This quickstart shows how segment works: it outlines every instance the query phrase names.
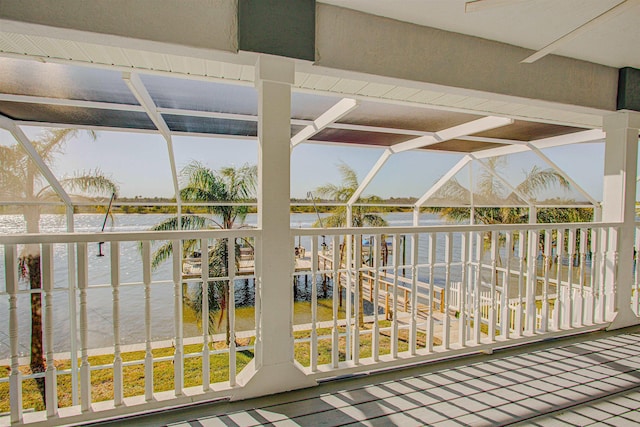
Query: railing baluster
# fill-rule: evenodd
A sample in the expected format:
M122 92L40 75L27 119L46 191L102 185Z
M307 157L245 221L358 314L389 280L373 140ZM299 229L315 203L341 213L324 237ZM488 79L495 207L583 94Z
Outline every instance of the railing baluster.
M505 234L505 274L503 275L503 279L501 295L501 317L500 326L502 335L504 339L509 339L511 326L511 313L509 305L509 296L511 272L511 259L513 255L513 235L512 231L507 231Z
M347 361L352 360L352 344L353 308L352 304L353 294L353 272L352 268L353 264L353 256L352 249L353 235L346 235L345 240L343 244L346 245L346 252L345 267L346 269L345 282L346 310L345 308L346 325L345 329L346 335L345 356Z
M69 331L70 333L70 356L72 391L72 405L77 406L79 402L78 395L78 386L79 382L78 377L79 372L77 342L78 331L77 318L77 303L76 280L75 247L73 243L67 243L67 250L68 297L70 325Z
M598 254L600 243L599 239L600 231L595 228L591 228L591 236L589 249L591 256L590 282L589 303L588 320L586 321L590 324L594 324L596 315L596 299L599 280L598 274L599 270L598 258Z
M143 274L145 309L145 357L144 361L145 373L145 400L149 401L153 400L154 385L153 378L153 358L151 342L151 326L152 322L151 311L151 283L152 279L151 270L151 246L150 241L146 240L142 242L142 264Z
M452 234L449 232L445 234L445 279L443 301L444 299L443 328L443 343L444 349L450 349L450 326L449 303L449 297L451 282L451 271L452 249Z
M607 272L607 276L604 289L605 321L612 321L615 315L616 310L615 303L616 305L615 290L617 276L615 271L615 267L610 267ZM621 229L616 227L609 229L608 235L608 254L605 261L611 266L617 266L619 257L618 248L618 244L620 240Z
M113 382L114 392L114 405L119 406L123 405L123 368L121 354L120 319L120 297L119 293L120 279L120 242L113 240L110 244L111 282L113 298L112 305L113 319L114 353L113 372L114 384Z
M459 310L458 329L459 343L460 347L465 347L467 339L467 323L468 319L466 314L467 308L467 283L469 275L469 266L468 249L469 235L466 233L461 233L461 246L460 250L461 256L461 279L458 290L458 304Z
M53 249L52 244L42 244L42 287L44 295L44 351L46 355L45 385L46 407L47 417L55 417L58 411L57 392L57 374L54 362L54 358L53 325L54 321L53 316L53 300L54 272Z
M80 311L79 322L81 354L80 379L81 411L85 412L90 410L92 401L91 390L90 364L88 358L88 321L87 298L88 276L88 252L87 243L80 241L77 245L77 274L78 286L80 293Z
M574 314L575 312L573 292L574 288L574 271L575 249L575 242L576 236L575 229L569 229L568 236L568 254L569 258L568 273L568 299L565 307L566 309L565 316L566 314L567 327L572 328L574 324Z
M580 300L579 309L578 323L581 327L585 325L585 285L586 263L587 234L585 229L581 227L580 232L580 242L579 249L580 261L579 271L580 275L579 282L579 289L580 287L579 296Z
M338 270L339 270L339 236L335 234L332 238L332 260L333 288L332 292L333 302L333 317L332 340L332 364L333 368L338 368L339 360L339 329L338 324L339 308L339 296L342 291L341 288Z
M380 259L380 249L381 245L380 241L381 235L376 235L372 237L371 245L371 249L373 252L374 282L372 301L374 306L374 322L372 334L372 357L375 362L379 361L379 312L379 299L380 273L379 269Z
M362 251L362 235L354 233L353 240L355 244L354 253L354 274L353 278L354 288L354 313L353 336L353 347L352 354L354 364L359 364L360 330L360 316L364 314L360 312L362 298L361 297L361 285Z
M632 302L633 310L636 314L636 316L640 316L639 308L639 304L640 298L639 294L640 290L640 269L638 265L638 251L640 251L640 228L636 226L635 231L635 240L634 263L634 279L635 277L634 284L633 295ZM592 259L592 270L594 264Z
M230 387L236 386L236 373L237 369L236 358L236 348L235 313L235 286L236 266L235 257L236 237L231 237L227 239L227 251L228 255L227 260L228 264L227 268L228 274L228 302L227 306L229 322L229 378Z
M174 324L175 340L174 363L174 383L175 395L180 397L183 393L184 375L184 359L183 336L183 310L182 305L183 299L181 281L182 277L182 242L179 240L172 240L173 255L172 260L172 276L174 288Z
M491 342L495 341L497 321L497 312L496 308L497 300L496 294L497 278L497 262L498 240L499 231L491 231L491 247L490 251L491 273L490 301L489 314L489 338Z
M481 304L482 271L482 248L483 246L482 233L477 231L476 236L476 252L475 257L477 261L476 276L474 291L474 335L476 344L481 344L481 325L482 321Z
M203 391L208 391L210 388L210 337L209 328L210 322L209 293L209 278L210 274L209 269L209 248L208 239L200 239L200 248L201 254L200 258L201 268L201 285L202 289L201 310L201 318L203 342L202 353L202 383Z
M22 422L23 413L22 386L22 375L19 369L19 327L17 302L18 280L18 267L17 250L16 245L4 245L4 253L6 290L9 296L9 328L10 350L10 357L11 369L9 378L10 398L10 418L12 424L17 424Z
M393 234L393 297L392 314L393 312L392 321L392 333L391 352L393 359L397 358L398 352L398 341L399 337L398 320L398 271L400 263L399 238L398 234Z
M527 257L527 282L525 299L526 297L526 331L531 334L536 334L536 299L537 277L537 260L538 238L538 232L535 230L529 230L528 234Z
M519 230L518 235L518 298L516 313L515 325L517 333L517 337L521 337L523 333L523 319L524 315L523 304L523 293L525 274L525 232Z
M254 358L257 358L260 349L258 343L261 343L261 329L260 320L262 317L262 306L261 289L262 285L260 272L262 271L261 266L261 254L260 252L262 235L258 235L254 237L254 292L255 314L254 318L255 320L255 343Z
M418 261L419 236L416 234L412 234L411 237L411 294L411 301L410 306L411 310L410 331L410 355L416 355L417 345L417 326L418 308L417 281L418 271L417 267Z
M609 241L609 229L602 229L600 237L599 266L599 275L598 292L596 318L597 322L603 322L606 318L606 300L605 293L607 277L607 256Z
M562 269L563 265L564 245L564 229L557 229L557 270L556 277L557 281L556 290L556 302L554 306L554 319L553 323L556 330L564 327L565 297L564 286L562 282L563 277L563 273Z
M311 342L310 346L311 360L311 368L312 372L317 372L318 354L318 345L317 322L317 311L318 307L317 296L317 282L316 277L318 268L317 253L317 236L311 236L311 284L312 288L311 305Z
M552 235L551 231L547 229L544 232L543 260L544 264L544 277L542 295L541 320L541 328L542 332L547 332L549 328L549 286L551 263L551 245Z
M429 266L429 272L428 295L427 297L429 306L427 322L427 331L426 348L428 352L433 352L434 330L434 320L433 316L434 302L434 288L435 274L436 252L436 237L435 233L429 233L429 256L428 260Z

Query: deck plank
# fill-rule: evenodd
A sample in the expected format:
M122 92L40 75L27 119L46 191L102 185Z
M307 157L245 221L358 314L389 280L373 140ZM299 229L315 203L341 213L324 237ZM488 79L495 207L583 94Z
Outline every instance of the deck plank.
M453 426L470 424L492 426L520 423L524 425L584 425L609 422L629 426L640 419L640 355L640 326L619 332L602 332L502 351L489 356L477 356L352 379L324 383L318 387L244 401L206 405L130 420L118 420L117 426L169 425L187 427L272 425L279 426L323 426L356 425L362 426L413 425ZM595 413L592 408L602 408Z

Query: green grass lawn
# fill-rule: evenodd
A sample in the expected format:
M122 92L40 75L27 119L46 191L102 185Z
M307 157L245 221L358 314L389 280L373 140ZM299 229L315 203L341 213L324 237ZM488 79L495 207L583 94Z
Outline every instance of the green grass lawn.
M113 399L113 368L91 370L92 401L95 402ZM144 395L144 363L123 367L124 397ZM155 392L174 390L174 370L172 361L154 362L153 377ZM202 385L202 355L197 355L184 360L184 386L189 387ZM211 383L228 381L229 376L229 357L227 353L210 356L210 373ZM23 380L23 408L37 410L45 410L35 379ZM255 328L255 312L253 307L237 307L236 312L236 331L251 330ZM61 374L57 376L58 385L58 402L60 407L71 406L71 374ZM294 324L305 324L311 322L311 304L307 302L295 302L294 307ZM295 359L304 366L310 366L310 342L294 344ZM320 339L318 343L318 365L331 363L331 339ZM333 319L332 300L318 300L317 321L329 321ZM236 351L236 372L240 372L253 358L253 350ZM370 333L360 335L360 358L370 357L372 353L372 338ZM0 383L0 412L9 412L9 383ZM381 331L379 339L379 355L391 353L390 331ZM113 354L88 357L92 367L113 363ZM143 361L146 353L142 350L122 353L122 361ZM409 330L400 330L398 340L398 351L408 351ZM152 350L155 359L174 355L174 348L167 347ZM185 355L202 352L202 343L184 346ZM339 340L339 357L341 361L345 360L346 339L342 336ZM58 370L70 370L70 360L56 360L55 365ZM210 343L210 350L223 350L229 348L224 341ZM241 346L252 346L255 338L237 339L237 344ZM296 331L293 336L297 339L310 337L311 331ZM9 366L0 366L0 378L9 377ZM419 347L424 347L426 335L420 331L417 336ZM195 322L196 318L190 310L185 310L185 320ZM318 336L331 335L331 328L319 328ZM222 322L213 333L224 333L226 327L224 317ZM391 321L381 320L379 324L380 328L391 327ZM25 375L30 374L29 365L20 366L20 371ZM344 306L339 310L339 318L343 319L345 315ZM363 329L371 330L373 324L369 321ZM439 339L435 338L434 345L440 345ZM345 332L345 327L338 327L341 333Z

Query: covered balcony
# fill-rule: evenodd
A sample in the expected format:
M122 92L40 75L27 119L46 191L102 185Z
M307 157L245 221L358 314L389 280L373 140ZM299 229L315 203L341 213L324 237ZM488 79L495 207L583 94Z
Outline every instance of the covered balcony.
M445 365L460 375L518 361L519 345L534 344L521 369L543 359L554 370L554 358L575 355L576 368L582 367L581 349L618 349L605 363L620 363L625 390L638 386L628 374L638 362L622 360L638 341L613 331L638 325L640 280L636 267L640 235L635 218L639 112L633 111L634 85L620 89L617 84L635 73L585 61L552 56L532 74L503 69L504 90L430 80L411 67L405 75L388 62L381 70L365 58L357 65L340 53L332 36L345 31L355 38L372 22L376 38L401 31L400 41L438 31L444 44L467 45L505 61L529 50L323 4L308 1L313 10L315 58L238 46L194 46L183 40L155 40L156 34L134 35L65 25L43 16L26 18L17 3L0 10L0 144L41 181L37 189L1 176L0 199L4 216L0 239L0 394L5 400L0 420L3 425L53 425L91 422L210 402L228 401L237 414L245 400L303 388L298 397L333 389L330 380L352 378L354 391L366 374L411 367L405 374L426 379L411 389L420 395L448 375L434 372ZM109 155L122 160L137 181L153 180L162 169L172 200L73 197L67 176L54 167L33 128L76 129L109 133L110 150L75 153L81 166L108 165ZM240 148L258 162L255 198L195 202L184 194L180 170L193 158L204 164ZM314 184L295 196L305 147L361 152L367 166L347 196L333 200L317 196ZM212 208L246 208L250 216L243 227L190 227L192 214ZM115 227L106 227L111 209L164 208L161 220L173 221L174 229L149 230L157 222L119 213ZM577 163L585 150L603 155L600 169L575 176L560 165L573 157ZM397 183L390 193L404 195L404 186L418 184L421 193L400 202L366 198L389 182ZM518 183L532 175L517 170L546 171L563 186L542 185L535 192ZM242 3L219 1L215 6L222 20L247 19ZM363 212L381 214L396 210L385 227L362 224ZM333 208L344 212L344 227L321 227ZM554 352L554 340L599 331L593 342L565 341ZM547 89L568 75L575 76L564 96ZM378 399L399 397L393 386L367 390ZM580 181L592 174L603 186L596 195ZM44 356L44 370L29 364L35 348ZM628 95L622 105L610 99L617 88ZM493 365L493 351L516 347ZM304 220L292 217L292 206L306 209ZM301 173L312 175L315 169L332 170L333 165L318 165ZM388 40L369 46L377 55ZM344 399L337 408L366 402ZM338 185L336 173L319 177ZM254 418L254 424L286 420ZM508 388L529 381L511 379ZM69 17L88 13L83 6ZM301 19L305 10L289 11ZM125 174L113 178L127 185ZM131 19L142 11L133 5ZM532 85L524 89L518 76Z

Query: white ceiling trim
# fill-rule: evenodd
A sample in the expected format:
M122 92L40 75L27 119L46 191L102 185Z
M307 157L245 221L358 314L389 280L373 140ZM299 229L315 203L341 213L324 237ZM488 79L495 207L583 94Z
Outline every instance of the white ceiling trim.
M601 126L602 111L588 108L558 104L535 100L525 100L505 95L486 93L419 82L412 82L403 80L319 67L303 62L296 62L297 73L294 91L326 94L343 97L348 96L355 99L377 99L385 102L485 115L507 115L516 119L589 128ZM234 55L227 54L223 55L230 62L192 57L182 57L154 52L99 45L36 36L48 42L39 44L40 49L34 50L35 44L29 35L0 32L0 56L54 63L82 65L96 68L128 71L165 76L169 75L190 79L238 84L246 86L252 85L256 67L247 64L247 53Z

